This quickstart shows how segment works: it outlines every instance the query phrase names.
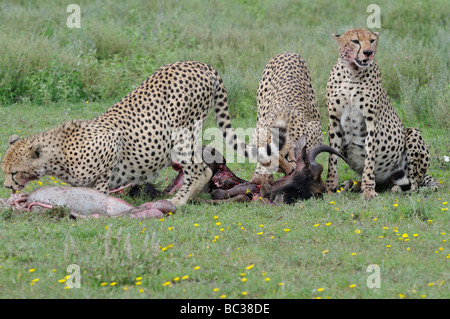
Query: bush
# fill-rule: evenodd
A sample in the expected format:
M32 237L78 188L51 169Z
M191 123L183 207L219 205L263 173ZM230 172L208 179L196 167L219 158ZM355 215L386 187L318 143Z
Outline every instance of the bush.
M0 14L3 23L0 27L0 104L5 105L26 101L40 105L86 101L118 100L128 93L162 65L179 60L199 60L213 65L223 77L230 98L232 115L254 115L256 110L256 91L263 68L271 57L283 51L294 51L303 56L309 67L321 114L326 114L325 89L331 67L337 59L337 49L330 37L330 33L340 33L354 27L365 27L367 13L365 4L354 5L350 0L340 2L318 1L302 3L287 0L274 2L268 1L239 0L207 3L199 0L183 1L142 1L136 0L120 3L110 0L99 5L95 3L81 3L81 29L69 29L65 23L69 14L65 12L67 4L63 1L50 4L34 2L5 4ZM448 100L448 71L448 47L448 2L441 0L434 0L424 3L409 3L402 1L380 3L382 18L382 26L377 60L383 75L383 83L394 104L401 104L407 97L426 108L430 124L443 125L440 113Z

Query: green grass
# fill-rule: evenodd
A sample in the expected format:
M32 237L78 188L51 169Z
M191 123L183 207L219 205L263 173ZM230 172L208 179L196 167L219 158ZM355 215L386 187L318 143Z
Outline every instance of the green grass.
M449 175L447 163L434 159L429 173L444 182L444 186L438 193L422 190L418 193L399 195L386 192L370 202L362 202L359 194L345 193L326 196L322 199L311 200L291 206L270 207L254 202L247 205L234 203L217 206L201 205L184 205L173 215L160 220L147 220L139 221L126 218L90 220L72 220L65 211L51 211L44 214L28 213L17 214L8 210L0 212L0 289L2 297L91 298L220 298L223 294L228 298L397 298L400 294L410 298L446 298L450 297L448 265L449 259L449 217L447 208ZM38 124L50 127L63 120L75 117L89 118L103 109L97 102L83 105L55 106L45 121L39 115L39 107L23 105L22 112L8 117L10 123L20 123L23 130L19 134L28 135L35 131ZM64 289L66 283L59 283L69 274L66 270L71 263L80 266L82 282L81 289ZM449 143L434 129L424 131L425 139L432 142L431 152L435 155L445 150ZM369 275L366 271L370 263L381 266L381 289L370 289L365 285ZM230 168L240 176L248 179L255 168L254 164L231 164ZM357 177L344 164L339 163L340 180ZM174 171L166 169L157 180L165 186L174 175ZM248 120L238 118L232 122L237 127L243 126ZM0 132L2 136L17 132L14 127ZM136 200L124 197L136 206L146 200L141 198ZM44 178L43 184L60 184L49 178ZM8 197L8 190L1 189L0 197ZM326 155L319 157L321 164L326 164ZM30 188L39 187L38 182L32 182ZM210 117L207 123L215 123ZM139 286L136 280L142 276ZM106 245L110 254L106 256ZM130 250L132 258L127 258ZM249 271L245 268L254 265Z
M395 195L386 194L370 202L361 204L357 194L326 196L323 201L309 201L289 207L270 208L253 203L246 206L239 204L226 204L218 207L186 205L174 215L161 220L136 221L125 218L74 221L66 217L58 218L53 214L38 215L30 213L14 215L7 211L1 212L2 228L0 285L3 297L44 297L48 298L95 297L131 298L138 297L165 298L217 298L223 294L230 298L240 298L245 290L248 298L308 298L321 297L342 298L395 298L402 294L409 298L449 298L448 255L448 216L440 209L446 207L436 193L422 193L398 197L398 208ZM65 284L58 282L67 275L66 269L69 264L80 265L82 282L81 289L64 289ZM378 264L381 268L381 289L368 289L365 283L369 275L366 270L370 264ZM127 257L126 238L129 233L132 259ZM109 259L105 254L108 230L113 238L109 243ZM159 247L151 245L146 236L159 242ZM138 277L142 277L140 286L136 282ZM255 265L251 270L245 269L250 265ZM38 282L31 286L32 281L37 278ZM325 287L323 293L316 290Z
M417 193L397 195L385 191L372 201L362 201L359 194L340 193L290 206L271 207L259 204L185 205L163 220L132 220L127 218L88 220L73 220L62 209L43 213L15 213L7 209L0 212L0 298L221 298L358 298L449 298L450 226L449 207L449 164L443 160L449 153L449 80L448 1L433 0L414 3L403 1L381 1L382 30L376 59L383 74L383 83L405 126L420 129L433 157L429 174L443 182L437 193L422 189ZM256 126L256 90L264 66L274 54L289 50L297 52L305 58L310 69L325 133L328 115L325 104L325 86L332 66L337 58L336 47L328 34L343 32L352 27L365 27L367 1L356 4L350 1L329 2L325 1L140 1L106 1L101 5L81 0L82 29L66 28L66 2L2 2L0 14L0 157L4 155L10 134L26 136L51 128L66 120L94 118L135 87L161 65L179 60L199 60L213 65L221 74L228 92L233 126L245 128ZM81 289L65 289L66 268L73 263L81 267ZM370 264L380 265L381 289L369 289L366 284ZM240 177L249 179L256 165L230 163L229 167ZM339 163L339 182L357 177L345 164ZM158 181L164 187L174 175L173 170L164 170ZM59 184L49 177L39 181L44 184ZM9 191L1 187L0 198L9 197ZM210 115L205 127L217 126ZM324 164L326 173L326 155L320 155L318 161ZM146 199L130 200L132 204L138 205ZM29 190L40 185L32 182ZM5 178L0 171L0 185Z

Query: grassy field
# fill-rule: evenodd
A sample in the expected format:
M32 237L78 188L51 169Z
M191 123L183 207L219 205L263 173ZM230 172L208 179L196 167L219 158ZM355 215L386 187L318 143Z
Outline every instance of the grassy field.
M349 298L450 298L450 268L449 163L443 159L450 154L449 131L449 1L379 1L381 20L380 39L376 58L383 75L383 83L405 126L420 128L432 155L430 174L443 183L437 193L425 190L400 195L384 192L371 201L362 201L359 194L340 193L287 206L272 207L261 204L185 205L166 218L140 221L126 218L87 220L72 220L65 211L17 214L9 210L0 211L0 298ZM94 118L139 84L161 65L179 60L199 60L213 65L223 77L229 96L233 127L254 127L256 120L256 90L264 66L271 57L283 51L295 51L304 57L310 70L326 136L327 114L325 102L325 85L338 53L329 33L341 33L352 27L366 27L368 0L356 4L351 1L144 1L133 0L125 3L79 1L81 12L81 29L67 29L66 1L7 1L0 4L0 159L5 153L10 134L27 136L53 127L66 120ZM80 266L81 288L67 289L68 265ZM228 166L240 177L249 179L256 164L232 164ZM369 288L372 272L367 270L373 263L380 267L380 288ZM339 181L357 177L345 164L339 163ZM162 188L175 175L172 170L164 170L158 180ZM41 185L61 183L48 176L43 180L30 183L28 191ZM136 205L145 202L145 198L134 199L123 197ZM213 117L209 116L205 127L216 126ZM0 198L9 197L9 191L1 187ZM326 154L317 158L325 166L324 179L326 174ZM0 185L5 177L0 171Z

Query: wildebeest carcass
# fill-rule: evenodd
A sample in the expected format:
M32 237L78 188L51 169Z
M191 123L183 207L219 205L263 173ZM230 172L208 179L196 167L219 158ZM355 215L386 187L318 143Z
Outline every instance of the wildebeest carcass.
M261 185L248 182L238 177L226 166L226 162L222 155L215 149L208 147L203 147L203 152L204 160L213 172L213 176L203 191L211 194L212 200L196 200L214 204L231 201L248 201L258 199L263 199L267 202L292 204L300 200L304 200L322 195L326 189L325 183L321 180L321 174L324 167L316 162L316 157L321 153L326 152L334 154L345 160L341 154L334 149L326 145L317 145L308 152L306 148L307 140L306 134L295 143L294 153L296 158L296 167L291 173L283 177L272 183L268 183ZM166 190L169 194L174 191L173 188L180 187L180 180L182 184L182 171L178 169L179 173Z

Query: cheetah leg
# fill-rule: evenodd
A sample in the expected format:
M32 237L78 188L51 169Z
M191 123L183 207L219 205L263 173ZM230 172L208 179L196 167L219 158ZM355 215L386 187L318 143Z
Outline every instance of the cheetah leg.
M438 190L441 186L440 182L438 181L434 178L426 174L419 185L420 186L429 188L434 191Z
M168 200L171 202L177 207L186 203L193 197L197 194L200 193L203 188L212 177L212 171L206 165L202 163L198 164L194 164L188 163L186 164L182 163L181 165L183 168L183 184L176 194L173 198Z
M284 157L280 156L279 163L279 171L285 174L285 175L289 175L294 170L295 166L295 160L293 163L288 161Z
M375 164L375 143L377 135L373 119L369 121L366 116L367 138L366 136L365 145L366 155L362 177L361 189L363 198L368 200L378 195L375 190L375 176L374 172Z
M286 141L286 145L285 149L287 153L287 160L285 157L283 152L283 154L279 154L279 166L281 170L285 175L289 175L295 169L296 163L295 159L294 150L295 143L289 138L288 137Z
M306 124L306 131L308 136L307 141L307 145L306 145L308 153L312 148L313 148L318 145L323 144L323 134L321 125L320 121L311 121Z
M108 194L109 194L109 181L111 176L111 172L107 172L109 173L105 173L98 178L95 183L94 188L103 193Z
M201 131L202 122L198 121L190 128L185 128L174 130L173 134L174 146L172 150L172 161L180 164L183 172L183 184L174 197L170 200L176 207L187 203L189 199L198 194L212 177L212 171L203 161L201 153L195 152L196 139Z
M342 138L342 134L339 121L335 116L330 116L328 130L329 128L329 145L333 148L340 152L341 152ZM336 192L338 180L337 177L337 165L338 157L335 155L330 153L329 157L328 166L326 185L329 194Z
M104 143L108 154L114 154L111 156L105 156L107 159L104 164L102 171L100 171L98 177L95 181L94 188L106 194L109 194L109 186L113 170L119 161L121 155L123 142L121 132L116 132L105 132L100 134L96 136L97 139L101 139ZM103 155L100 151L97 155L100 162L101 160L101 155Z

